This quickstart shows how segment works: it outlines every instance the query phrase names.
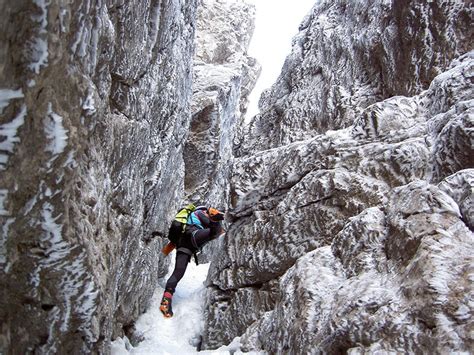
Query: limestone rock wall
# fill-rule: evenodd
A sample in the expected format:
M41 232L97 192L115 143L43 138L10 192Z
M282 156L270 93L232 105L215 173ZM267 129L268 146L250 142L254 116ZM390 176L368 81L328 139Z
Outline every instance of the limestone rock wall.
M239 336L242 350L261 350L277 354L300 353L342 353L361 354L378 352L431 353L465 352L472 348L472 247L474 240L472 224L474 158L474 85L474 57L471 28L465 22L474 16L468 3L387 2L321 1L304 21L279 80L261 100L262 116L257 116L244 145L261 151L236 158L231 178L229 216L232 223L209 270L204 347L215 348ZM350 82L349 94L334 101L335 92ZM378 66L372 61L393 56L397 58ZM414 61L398 60L406 57Z
M159 237L151 238L151 231L165 232L184 191L184 165L182 154L191 117L190 109L196 1L171 0L97 1L0 1L0 218L1 222L0 257L1 321L0 352L11 353L107 353L110 339L123 333L146 307L159 277L165 275L166 267L159 252L164 240Z
M189 137L185 149L186 174L185 183L187 197L190 201L213 204L222 209L227 208L229 175L232 168L234 141L246 110L249 92L253 89L261 68L254 58L248 56L247 51L253 31L255 11L255 7L241 0L218 1L214 0L203 0L199 9L196 27L196 51L194 63L194 76L192 106L192 120Z
M446 68L455 57L465 53L472 48L472 11L467 0L458 2L442 1L429 2L421 0L408 1L364 0L353 1L339 0L323 0L318 2L300 26L300 32L293 40L292 52L287 58L278 81L262 95L259 102L260 114L255 117L245 136L251 135L256 139L248 140L239 147L239 154L251 154L256 150L268 149L311 137L318 133L350 126L366 107L381 100L398 95L410 96L428 88L432 80Z
M263 350L273 353L457 352L472 350L472 271L474 155L473 148L473 13L468 1L445 2L320 0L303 22L278 82L260 99L261 112L246 131L241 119L260 68L246 53L253 27L253 8L240 0L143 0L122 1L0 0L0 353L108 353L109 340L129 332L137 316L145 310L158 280L168 268L160 253L171 217L184 198L229 208L230 230L217 244L209 274L204 347L215 348L239 336L242 350Z

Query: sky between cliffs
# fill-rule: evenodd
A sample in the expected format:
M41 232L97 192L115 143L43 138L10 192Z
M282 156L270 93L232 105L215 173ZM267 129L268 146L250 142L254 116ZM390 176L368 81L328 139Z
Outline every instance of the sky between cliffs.
M276 80L279 75L285 59L291 50L291 42L293 37L297 34L299 25L302 21L304 17L318 0L245 0L256 6L256 16L255 31L249 49L249 54L257 59L262 66L262 72L254 90L249 97L250 100L247 115L247 120L258 113L258 101L263 90L269 88Z

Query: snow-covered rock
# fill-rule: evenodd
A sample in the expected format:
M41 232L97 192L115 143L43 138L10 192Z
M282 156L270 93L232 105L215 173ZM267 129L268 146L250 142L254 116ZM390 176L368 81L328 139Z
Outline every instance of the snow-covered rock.
M292 52L287 58L278 81L261 96L259 104L260 114L254 118L249 130L243 134L254 137L239 146L240 155L251 154L256 150L262 150L309 138L318 133L350 126L367 106L396 95L412 96L428 88L432 80L446 68L454 58L472 49L472 11L467 0L453 2L416 0L411 2L379 0L320 0L300 25L300 32L293 40Z
M199 8L196 26L196 51L195 56L192 107L192 121L185 151L185 161L186 165L185 186L188 200L212 204L225 209L228 198L228 187L229 176L232 166L234 140L237 130L243 121L248 101L247 97L254 86L261 69L255 59L248 56L247 52L254 25L255 8L242 0L230 0L226 1L204 0Z
M1 229L0 249L1 317L0 353L107 353L111 339L123 334L146 308L153 294L158 278L165 275L167 266L160 253L164 239L150 236L152 231L165 233L183 194L184 171L183 148L191 117L192 76L196 1L98 1L21 0L0 3L0 112L0 210Z
M467 2L442 3L415 1L408 3L385 1L340 1L320 1L304 21L278 81L260 100L261 115L255 118L235 160L230 183L230 219L232 223L209 270L205 347L215 348L239 336L243 349L281 354L292 353L426 353L468 352L472 347L473 277L472 182L474 163L474 86L474 55L470 25L472 11Z
M278 81L260 100L261 112L247 129L241 120L260 67L246 53L253 26L253 8L240 0L98 1L21 0L0 3L0 222L0 320L0 353L108 353L111 339L130 333L136 319L152 302L155 306L142 320L145 352L155 347L153 336L159 293L152 297L159 279L162 285L168 264L159 254L172 216L184 198L229 207L227 234L216 242L207 281L203 347L276 353L436 353L469 352L472 347L473 279L473 119L474 115L472 5L466 0L454 1L320 0L304 20ZM174 347L189 352L199 341L200 317L196 298L193 303L192 345ZM179 309L176 329L186 320L186 308ZM113 344L121 351L136 345L119 340ZM181 289L183 306L187 301L186 289Z

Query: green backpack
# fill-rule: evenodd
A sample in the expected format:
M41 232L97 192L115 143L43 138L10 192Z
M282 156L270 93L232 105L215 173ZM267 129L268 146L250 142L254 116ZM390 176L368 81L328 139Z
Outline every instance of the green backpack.
M168 238L173 244L178 245L181 238L184 234L187 223L188 218L190 214L196 210L196 206L192 203L179 210L174 219L169 230Z

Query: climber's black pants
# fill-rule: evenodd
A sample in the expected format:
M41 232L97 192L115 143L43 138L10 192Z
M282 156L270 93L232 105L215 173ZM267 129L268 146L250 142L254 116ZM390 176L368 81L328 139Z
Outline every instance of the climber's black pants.
M176 261L174 270L167 282L165 289L173 294L177 285L184 275L192 254L209 241L215 238L215 231L208 228L206 229L198 229L188 232L185 238L182 238L182 244L178 247L176 255Z
M188 264L190 260L191 256L183 252L178 251L176 254L176 259L174 271L168 280L165 289L173 294L178 283L184 275Z

